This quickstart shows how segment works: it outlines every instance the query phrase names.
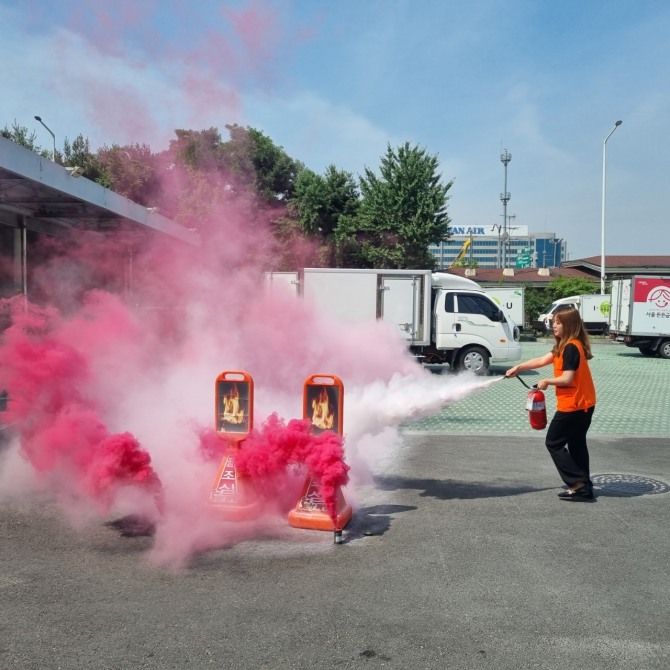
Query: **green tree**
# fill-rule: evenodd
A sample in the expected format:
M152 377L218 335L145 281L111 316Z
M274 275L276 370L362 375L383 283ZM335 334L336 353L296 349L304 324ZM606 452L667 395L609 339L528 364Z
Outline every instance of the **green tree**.
M99 180L102 176L102 172L101 167L96 155L91 150L89 140L80 134L70 143L67 137L64 142L63 157L62 165L69 167L83 169L83 176L92 180Z
M201 130L175 129L175 139L171 140L168 149L155 157L155 164L157 180L160 189L153 199L152 206L159 205L161 213L188 227L198 227L203 220L207 219L220 207L223 200L235 198L236 193L231 172L226 160L225 145L217 128L212 127Z
M552 301L548 299L545 287L535 287L530 284L526 284L524 288L524 311L525 323L531 323L536 320L539 315L545 311L545 310Z
M251 157L251 142L249 135L248 128L242 127L237 124L229 124L225 126L229 133L229 140L223 144L222 149L223 161L232 181L237 185L247 188L251 188L255 180L255 173Z
M170 157L173 162L191 169L205 171L213 171L218 170L224 165L224 154L221 136L217 128L214 127L198 131L179 129L175 130L176 139L170 141L168 152Z
M225 126L229 133L229 140L223 141L217 127L198 131L181 129L175 131L176 138L170 142L168 150L157 157L157 170L162 177L161 212L165 203L165 214L190 227L198 227L201 222L214 216L228 202L235 201L249 213L250 218L261 213L268 214L276 229L280 219L285 216L286 205L293 193L296 175L302 165L288 156L285 151L260 131L234 124ZM283 225L282 231L295 229Z
M288 202L293 195L296 177L302 165L287 154L282 147L275 145L271 138L257 129L226 124L231 139L223 145L222 150L225 165L235 177L238 184L244 188L252 188L260 198L269 203L280 201Z
M595 293L598 287L594 280L582 278L567 277L559 275L547 286L546 295L549 299L547 305L558 299L570 296Z
M354 219L357 215L360 204L358 188L355 180L351 173L337 169L334 165L330 165L323 176L305 168L299 172L296 179L294 196L291 202L297 213L298 220L304 231L310 234L317 234L325 238L330 238L338 227L341 218Z
M289 214L294 217L301 230L319 245L319 263L327 266L338 265L338 249L336 239L336 231L344 229L356 219L360 204L360 198L356 181L351 173L337 169L334 165L330 165L322 176L304 167L296 176L294 194L289 204Z
M326 186L327 205L322 222L322 233L329 237L334 234L340 225L350 221L355 221L359 215L361 201L358 186L352 173L337 169L332 163L327 169L324 177Z
M325 220L328 215L328 205L327 188L325 178L309 169L305 168L299 172L296 178L294 195L291 201L291 208L295 215L296 220L304 232L312 235L321 234L325 225Z
M425 149L406 143L395 150L388 146L386 154L382 157L379 177L367 168L360 180L362 199L359 215L355 221L350 221L338 228L338 240L344 253L360 265L369 267L410 268L435 268L435 260L428 250L429 244L436 243L448 237L449 220L447 213L448 192L453 182L442 184L438 172L439 163L436 156L429 155Z
M267 200L277 200L288 201L293 194L295 180L300 167L299 163L287 155L282 147L275 145L271 139L260 131L250 128L249 133L251 144L251 158L255 173L255 186L260 196Z
M268 269L280 271L293 271L306 267L320 267L329 265L329 249L327 245L321 245L319 239L307 235L293 216L288 215L278 217L275 223L274 236L274 252Z
M99 172L96 181L107 188L111 189L133 201L148 207L157 205L156 201L159 191L159 180L156 171L155 158L148 145L131 144L122 146L114 144L110 146L103 146L95 155L96 168Z
M21 125L14 121L11 128L6 125L0 131L0 136L10 140L28 149L37 153L45 158L52 158L52 151L41 148L36 142L37 135L35 131L31 131L26 127Z

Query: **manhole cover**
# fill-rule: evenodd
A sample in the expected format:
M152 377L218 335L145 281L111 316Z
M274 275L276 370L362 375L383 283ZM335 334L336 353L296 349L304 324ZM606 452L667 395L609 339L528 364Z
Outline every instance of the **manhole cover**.
M637 496L666 493L670 491L670 485L661 481L642 476L627 474L616 474L598 474L591 477L593 483L599 494L604 495L633 496Z

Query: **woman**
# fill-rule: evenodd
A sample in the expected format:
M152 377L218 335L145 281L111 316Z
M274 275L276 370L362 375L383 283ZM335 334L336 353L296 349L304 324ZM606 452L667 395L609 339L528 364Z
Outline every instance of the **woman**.
M577 501L595 501L589 470L589 455L586 440L586 435L591 423L596 401L595 389L588 362L592 357L589 339L578 311L572 307L567 306L556 311L553 318L553 333L556 341L551 352L543 356L518 364L507 371L506 376L513 377L521 371L539 368L553 363L554 377L538 381L537 388L543 391L550 385L556 386L557 410L548 428L545 444L561 477L568 487L558 495L562 500Z

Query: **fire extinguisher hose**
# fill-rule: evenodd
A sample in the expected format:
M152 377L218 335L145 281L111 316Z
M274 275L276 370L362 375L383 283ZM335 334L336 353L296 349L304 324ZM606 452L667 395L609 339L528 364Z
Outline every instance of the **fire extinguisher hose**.
M516 377L527 389L531 389L531 388L522 378L517 375ZM536 388L534 387L536 386L532 387L533 388Z

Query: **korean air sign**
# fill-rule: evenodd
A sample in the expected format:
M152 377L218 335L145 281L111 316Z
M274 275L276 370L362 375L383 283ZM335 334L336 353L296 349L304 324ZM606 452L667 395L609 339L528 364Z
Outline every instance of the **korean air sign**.
M450 226L449 231L452 236L472 237L498 237L503 231L497 226ZM528 237L528 225L511 225L507 228L510 237Z
M474 236L482 236L487 234L484 227L454 227L456 226L450 228L450 232L454 235L465 236L473 235Z

